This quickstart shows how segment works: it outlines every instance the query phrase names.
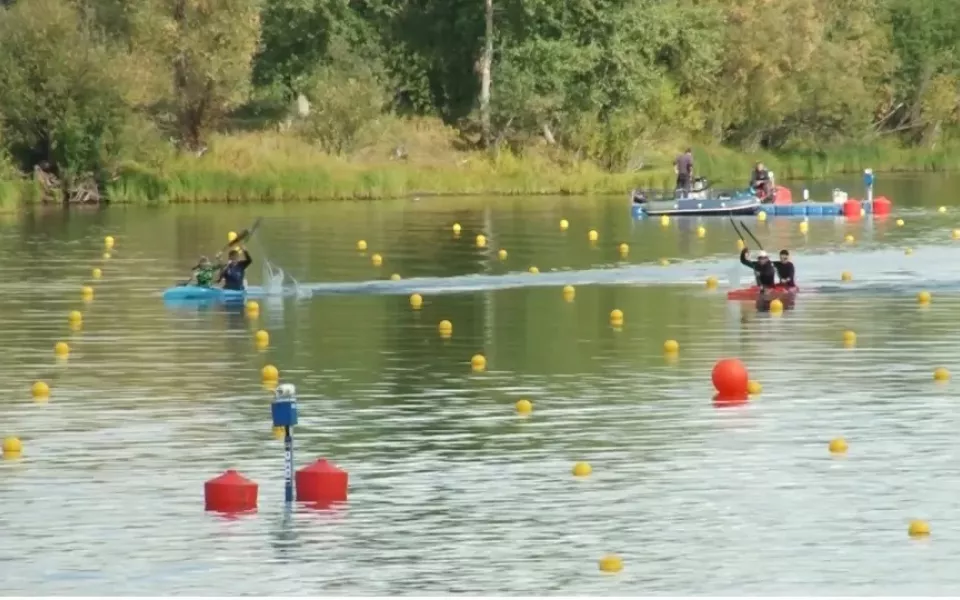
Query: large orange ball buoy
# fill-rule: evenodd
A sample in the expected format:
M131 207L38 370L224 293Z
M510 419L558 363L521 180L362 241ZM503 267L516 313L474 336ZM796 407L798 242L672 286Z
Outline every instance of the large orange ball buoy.
M716 400L722 402L733 402L746 401L748 397L749 380L747 368L739 359L722 359L716 363L712 371L712 381L717 393Z

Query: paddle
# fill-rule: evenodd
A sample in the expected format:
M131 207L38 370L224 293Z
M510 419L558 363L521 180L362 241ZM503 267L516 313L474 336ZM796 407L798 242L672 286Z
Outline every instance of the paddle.
M217 253L218 255L243 242L252 237L252 236L260 226L261 218L257 218L250 228L242 230L237 236L226 245ZM176 284L179 286L185 286L191 281L189 280ZM190 270L193 271L197 269L201 266L199 262Z
M763 250L763 246L749 228L741 221L740 225L747 233L756 244L760 250ZM743 239L742 237L741 235L741 239Z
M736 265L733 268L728 276L728 280L731 286L734 287L739 286L740 282L740 270L742 268L738 257ZM728 217L732 225L740 240L745 243L743 235L738 228L737 225L732 216Z

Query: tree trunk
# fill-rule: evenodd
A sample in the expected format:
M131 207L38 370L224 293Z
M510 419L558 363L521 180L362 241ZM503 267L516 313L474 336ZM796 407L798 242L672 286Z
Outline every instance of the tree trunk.
M493 0L485 0L485 34L484 47L481 59L480 71L481 85L479 101L480 105L480 114L482 133L482 141L485 147L489 147L492 138L491 131L490 99L491 95L491 73L492 69L494 41L493 10Z

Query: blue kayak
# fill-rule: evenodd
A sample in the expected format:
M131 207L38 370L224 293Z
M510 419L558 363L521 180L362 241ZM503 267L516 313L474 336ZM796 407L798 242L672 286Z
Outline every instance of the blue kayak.
M186 285L168 288L163 294L163 301L241 301L249 297L261 297L265 295L262 287L249 287L245 290L225 290L221 288L207 287L192 285Z

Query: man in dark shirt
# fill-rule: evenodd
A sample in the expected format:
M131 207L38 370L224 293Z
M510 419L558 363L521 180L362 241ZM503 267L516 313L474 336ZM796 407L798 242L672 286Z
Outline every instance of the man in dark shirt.
M691 149L687 148L685 152L677 157L675 161L675 171L677 175L676 185L676 189L682 190L685 194L690 191L693 174L693 158Z
M762 162L757 162L751 176L751 181L750 185L752 189L756 191L761 199L766 199L771 197L771 185L769 173L765 168Z
M749 253L749 249L745 248L740 252L740 262L754 271L757 285L765 290L775 287L776 270L765 251L761 250L758 254L758 258L755 262L748 259Z
M794 265L790 259L790 255L788 250L784 249L779 252L780 260L773 263L780 281L780 285L789 288L796 288L795 277L795 270Z
M247 249L239 250L235 248L229 251L228 261L221 271L217 282L223 282L223 289L230 290L241 291L245 290L245 271L253 261Z

